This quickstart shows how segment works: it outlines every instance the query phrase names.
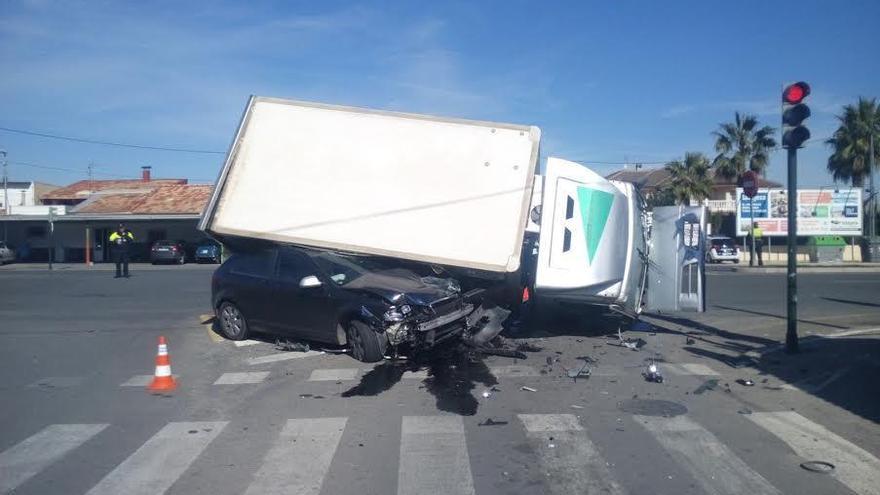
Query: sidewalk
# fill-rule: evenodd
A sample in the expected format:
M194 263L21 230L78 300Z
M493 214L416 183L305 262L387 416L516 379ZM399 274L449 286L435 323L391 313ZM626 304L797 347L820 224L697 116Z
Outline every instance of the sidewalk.
M130 266L132 270L143 271L179 270L184 269L198 269L213 270L220 265L214 264L206 264L186 263L185 265L169 264L153 265L148 262L131 262ZM83 263L53 263L53 271L115 271L115 263L96 263L90 266ZM16 263L0 266L0 273L7 271L9 272L20 271L47 271L49 270L47 261L40 263Z
M869 273L880 272L880 263L851 262L835 263L817 263L799 262L797 266L798 273L823 273L850 272ZM764 266L758 266L750 267L748 263L732 264L707 264L706 268L708 272L732 272L755 273L763 273L774 274L787 272L787 264L783 261L765 261Z

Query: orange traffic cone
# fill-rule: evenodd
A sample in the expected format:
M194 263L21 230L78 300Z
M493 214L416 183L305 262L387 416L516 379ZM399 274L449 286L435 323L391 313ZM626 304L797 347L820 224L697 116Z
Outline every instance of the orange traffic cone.
M160 336L158 343L158 353L156 359L156 365L153 381L148 385L148 389L155 392L176 390L177 384L171 373L170 360L168 353L166 341L164 336Z

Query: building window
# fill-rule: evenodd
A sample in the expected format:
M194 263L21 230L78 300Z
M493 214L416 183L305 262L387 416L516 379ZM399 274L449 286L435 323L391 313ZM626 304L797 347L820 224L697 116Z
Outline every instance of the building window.
M31 238L45 238L46 236L47 230L45 226L29 226L26 230L26 237Z

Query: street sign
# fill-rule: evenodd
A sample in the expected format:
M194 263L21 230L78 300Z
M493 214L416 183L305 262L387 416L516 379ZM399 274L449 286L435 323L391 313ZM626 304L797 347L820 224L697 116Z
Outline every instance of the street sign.
M757 173L751 170L747 170L749 171L744 172L741 180L742 184L743 192L748 198L753 198L757 194L758 190L758 177Z

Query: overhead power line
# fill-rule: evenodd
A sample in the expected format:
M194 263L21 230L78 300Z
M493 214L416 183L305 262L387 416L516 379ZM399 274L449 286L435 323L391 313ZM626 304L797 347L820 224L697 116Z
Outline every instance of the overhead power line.
M145 145L115 142L64 136L40 132L4 127L0 126L0 131L4 131L19 134L73 142L139 149L172 152L204 154L225 154L226 152L222 151L195 149Z

